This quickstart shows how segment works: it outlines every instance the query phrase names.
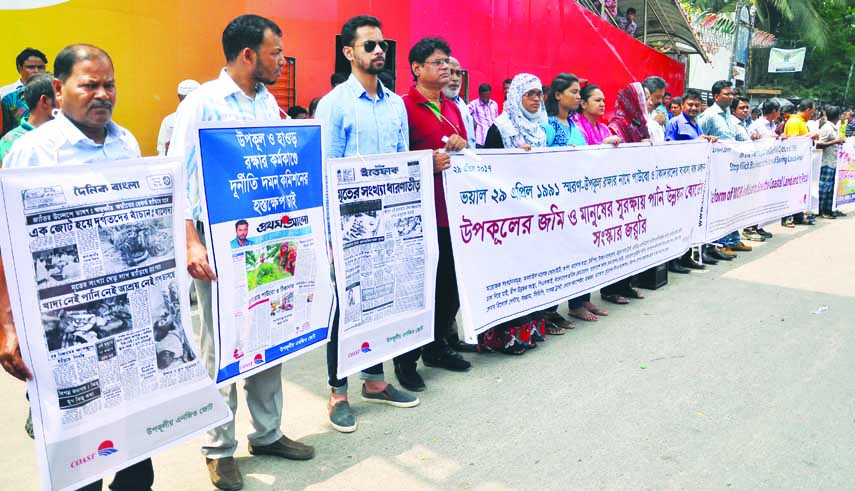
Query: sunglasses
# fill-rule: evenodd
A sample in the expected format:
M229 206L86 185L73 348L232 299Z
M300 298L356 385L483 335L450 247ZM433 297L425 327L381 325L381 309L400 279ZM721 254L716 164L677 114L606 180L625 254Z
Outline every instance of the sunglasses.
M374 51L378 45L383 52L387 52L389 47L389 43L384 40L380 41L368 40L362 44L363 48L366 52L370 53Z

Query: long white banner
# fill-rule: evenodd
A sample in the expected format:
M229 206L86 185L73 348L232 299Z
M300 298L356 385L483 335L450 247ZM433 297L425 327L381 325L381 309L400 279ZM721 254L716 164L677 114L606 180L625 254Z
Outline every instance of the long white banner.
M711 161L709 179L709 200L706 236L708 242L713 242L733 231L745 226L768 223L781 217L806 210L809 206L812 165L812 141L805 137L784 139L762 139L755 142L721 142L711 145Z
M438 254L431 151L368 156L330 160L328 164L330 199L330 223L340 312L337 375L340 379L432 341L434 316L433 307Z
M481 162L466 156L454 155L451 169L445 172L445 186L465 337L469 341L491 326L555 304L630 276L682 254L692 245L702 242L704 228L702 208L705 199L709 153L705 141L651 146L643 144L525 152L513 151L481 152Z
M22 357L35 376L28 386L43 487L47 489L76 489L232 418L229 410L210 379L194 344L184 259L184 220L174 217L185 201L177 163L162 159L141 159L92 165L48 167L0 171L1 228L0 243Z

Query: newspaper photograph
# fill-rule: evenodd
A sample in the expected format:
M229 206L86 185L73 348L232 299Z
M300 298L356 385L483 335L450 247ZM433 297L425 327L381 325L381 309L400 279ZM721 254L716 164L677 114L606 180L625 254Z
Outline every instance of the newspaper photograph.
M35 377L27 384L44 489L76 489L231 419L231 414L199 359L193 340L184 256L175 252L184 250L184 220L175 216L175 204L184 205L178 164L166 159L140 159L87 166L38 167L0 172L0 198L2 202L0 246L23 358Z
M341 378L384 361L432 341L434 316L433 308L438 251L433 189L432 154L424 151L337 159L328 161L330 189L330 223L340 315L337 377Z
M325 344L328 338L335 295L329 272L330 257L327 247L324 202L324 167L320 124L311 122L273 121L252 123L214 123L202 127L199 132L204 224L210 261L219 279L212 284L213 324L216 355L216 383L227 384L293 358Z

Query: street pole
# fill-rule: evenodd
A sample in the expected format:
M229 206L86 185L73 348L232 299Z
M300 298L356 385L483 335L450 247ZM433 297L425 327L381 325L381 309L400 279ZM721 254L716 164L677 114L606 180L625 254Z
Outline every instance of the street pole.
M850 64L850 68L847 80L847 84L846 86L844 98L843 105L845 108L848 97L848 93L851 80L853 71L853 66L855 66L855 62L854 62Z

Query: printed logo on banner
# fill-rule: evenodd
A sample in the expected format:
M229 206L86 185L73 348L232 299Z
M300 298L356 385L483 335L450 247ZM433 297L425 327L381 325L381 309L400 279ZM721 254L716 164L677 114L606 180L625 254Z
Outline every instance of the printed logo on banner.
M366 341L367 342L363 342L361 346L361 352L363 353L367 353L371 352L371 350L370 343Z
M111 440L104 440L98 447L98 454L103 457L111 455L118 452Z
M22 194L25 210L35 209L50 206L58 205L67 203L61 186L52 186L48 187L25 189Z
M259 365L264 363L264 359L262 354L260 353L258 354L256 354L253 360L253 362L255 365Z
M155 190L168 189L172 189L173 183L173 177L169 174L162 174L156 175L147 176L150 188Z

